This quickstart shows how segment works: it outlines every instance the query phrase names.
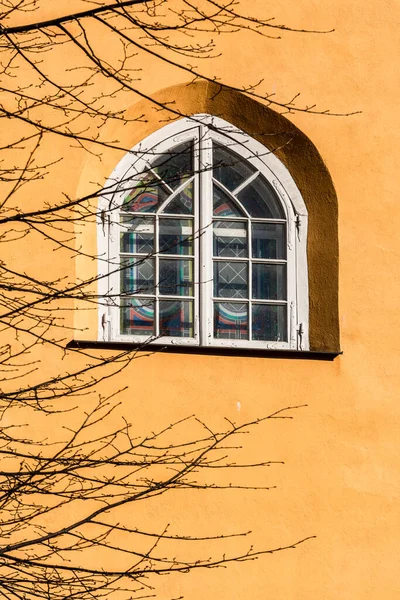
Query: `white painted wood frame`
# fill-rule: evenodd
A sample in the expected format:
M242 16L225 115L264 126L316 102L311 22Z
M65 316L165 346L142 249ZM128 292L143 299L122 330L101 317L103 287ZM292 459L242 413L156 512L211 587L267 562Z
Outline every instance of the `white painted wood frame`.
M308 322L307 211L302 196L288 170L276 156L260 143L222 119L208 115L196 115L167 125L149 136L123 157L107 181L99 202L98 233L98 287L101 300L99 307L98 334L100 340L145 343L240 348L308 350ZM153 156L162 154L189 140L193 140L195 147L194 202L194 335L188 338L161 336L154 330L154 336L135 336L122 334L120 330L120 266L119 239L120 235L119 212L126 192L144 171L148 170ZM287 283L286 296L287 340L264 341L247 339L223 339L214 337L213 298L213 212L212 145L213 141L232 150L256 169L272 186L285 214L287 253ZM248 215L238 221L247 221L247 231L255 220ZM250 306L252 302L251 289L248 295L249 323L251 319ZM282 301L267 300L268 305L276 303L282 305ZM249 245L249 262L253 261ZM243 184L233 191L238 193ZM157 283L157 268L155 278Z

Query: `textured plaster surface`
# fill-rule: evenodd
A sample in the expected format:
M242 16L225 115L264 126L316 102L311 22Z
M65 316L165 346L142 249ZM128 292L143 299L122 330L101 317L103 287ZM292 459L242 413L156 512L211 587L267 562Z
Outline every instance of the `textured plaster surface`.
M310 223L309 263L317 266L310 271L312 345L316 348L334 348L339 344L335 293L339 290L340 345L344 354L331 363L242 357L150 354L135 361L119 378L107 380L100 388L104 396L130 385L120 396L122 412L139 433L154 430L193 413L215 428L224 427L224 417L240 422L262 416L287 405L309 405L296 411L293 420L269 422L247 438L243 460L283 460L285 465L268 468L262 475L240 474L241 481L277 487L269 491L217 491L190 496L181 490L135 508L132 520L156 530L170 523L173 531L190 535L253 530L251 542L257 548L272 548L290 543L309 535L317 536L301 547L246 563L234 564L229 568L155 580L160 600L180 597L216 600L396 600L399 596L398 574L399 502L399 327L398 308L400 243L398 233L399 205L399 35L400 5L395 1L291 0L280 5L259 0L243 2L251 13L300 27L336 29L332 34L282 34L283 40L268 40L243 33L239 43L234 35L217 41L224 57L203 65L205 71L240 87L264 78L264 88L287 100L302 91L299 104L313 104L339 112L363 111L350 117L309 116L301 112L290 117L291 123L236 95L234 112L231 107L232 94L223 92L213 100L203 85L183 87L188 77L165 68L155 72L151 60L143 75L146 91L162 96L161 90L175 84L181 111L212 112L217 104L222 116L257 137L254 124L259 118L264 126L284 133L278 155L288 166L309 207L310 219L320 219L317 227ZM57 167L54 185L72 194L87 194L104 181L122 156L115 153L86 161L57 140L48 154L64 153L64 162ZM56 258L39 239L37 246L21 247L21 264L50 278L56 271L68 276L94 272L92 259L67 260L60 252ZM162 114L110 133L110 139L118 138L129 148L153 131ZM98 329L95 311L81 308L75 323L77 337L87 338ZM40 375L50 375L61 366L55 353L44 351ZM95 228L85 228L81 243L92 251L96 246ZM249 542L238 537L228 545L231 553L248 548ZM203 547L203 555L223 553L227 546ZM337 226L340 251L339 279L337 283ZM68 367L71 371L79 361L73 354ZM51 200L52 188L42 190L44 198ZM126 102L137 111L136 97ZM294 138L287 144L287 130Z

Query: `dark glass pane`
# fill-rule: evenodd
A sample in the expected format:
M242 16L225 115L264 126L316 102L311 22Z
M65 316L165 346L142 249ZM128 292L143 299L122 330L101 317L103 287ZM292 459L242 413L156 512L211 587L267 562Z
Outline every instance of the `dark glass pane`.
M213 221L213 248L214 256L235 257L248 257L247 230L247 224L245 223L234 221Z
M175 189L186 179L193 174L193 142L189 142L180 145L161 155L152 162L152 168L159 176L166 183L172 188Z
M247 262L236 262L214 261L214 297L235 298L248 298L248 266Z
M194 188L193 179L181 192L174 196L170 202L166 205L162 211L162 213L181 214L193 214L194 210L193 193Z
M227 188L231 191L235 189L254 173L256 170L253 166L240 156L231 150L230 150L213 142L213 176Z
M160 259L159 266L159 293L162 295L189 296L193 295L193 260L170 259Z
M151 254L154 250L154 218L135 217L130 215L121 215L121 220L122 230L120 236L120 251L124 253L136 253Z
M213 215L217 217L241 217L245 216L244 214L229 196L221 190L218 186L214 185L213 188Z
M175 219L159 218L159 251L163 254L178 254L182 255L193 254L193 221L189 219Z
M121 294L136 294L145 293L150 294L154 293L154 259L144 259L139 257L125 261L121 265Z
M138 212L151 213L155 212L162 203L167 199L168 195L161 182L151 173L146 173L139 182L135 183L131 189L127 189L123 204L123 210L129 212ZM129 187L127 182L126 187Z
M120 315L121 321L120 325L122 334L133 335L144 335L149 336L154 335L154 301L150 299L136 299L131 298L127 299L122 299L121 304Z
M252 225L252 256L255 258L286 259L286 224L254 223Z
M259 263L253 263L252 278L252 297L258 299L286 300L286 265L275 265Z
M248 339L248 305L245 303L214 303L214 338L233 339Z
M159 317L160 327L160 335L163 336L186 337L194 337L194 331L193 306L193 301L159 301L160 313Z
M277 341L287 341L287 307L274 305L253 304L252 311L252 340Z
M238 193L238 198L248 212L252 217L275 218L284 219L285 215L280 201L272 187L265 178L259 175L251 183Z

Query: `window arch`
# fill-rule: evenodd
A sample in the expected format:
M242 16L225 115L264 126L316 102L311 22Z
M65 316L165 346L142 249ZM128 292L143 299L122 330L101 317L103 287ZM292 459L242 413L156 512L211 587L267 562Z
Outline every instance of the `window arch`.
M124 157L114 171L101 198L99 232L100 254L107 259L100 261L99 285L106 309L99 316L99 337L104 340L274 349L308 349L308 289L306 253L307 211L299 191L285 166L264 146L222 119L204 114L171 123L150 136Z

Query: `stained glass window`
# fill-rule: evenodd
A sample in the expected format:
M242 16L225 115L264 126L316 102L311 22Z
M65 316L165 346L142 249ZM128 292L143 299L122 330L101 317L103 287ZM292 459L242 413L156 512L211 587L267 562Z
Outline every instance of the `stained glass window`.
M294 210L285 192L279 193L279 183L264 165L262 153L251 153L247 145L238 142L230 136L225 137L201 125L182 141L172 136L158 142L145 153L133 175L127 170L119 187L119 202L110 247L115 247L115 258L109 263L111 304L119 313L117 331L114 326L116 338L204 345L228 345L244 347L293 347L297 297L295 264L298 235Z
M281 202L272 187L258 171L230 148L225 148L213 143L213 275L214 337L235 340L287 341L287 284L286 277L287 259L285 242L287 223ZM242 302L221 302L220 300L239 300Z
M194 184L193 143L185 143L161 154L154 152L155 158L149 162L146 174L137 180L125 198L120 213L120 261L121 267L120 290L122 302L121 307L121 334L126 335L144 335L152 337L193 337L194 325ZM179 299L185 296L185 302Z

